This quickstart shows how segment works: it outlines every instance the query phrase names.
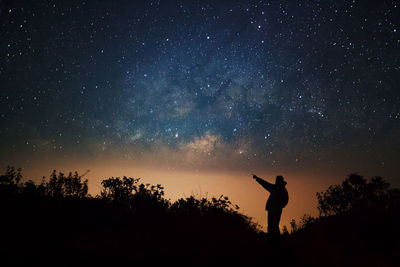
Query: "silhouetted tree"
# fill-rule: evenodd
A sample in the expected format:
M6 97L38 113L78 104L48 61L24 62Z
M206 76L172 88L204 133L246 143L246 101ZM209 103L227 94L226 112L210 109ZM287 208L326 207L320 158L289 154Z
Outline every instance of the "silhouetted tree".
M400 194L399 189L390 189L390 184L381 177L374 177L369 182L360 175L356 174L351 174L339 185L332 185L324 192L317 192L318 204L318 208L320 215L324 216L335 215L367 208L377 208L384 209L392 207L399 204Z
M156 208L167 208L169 205L169 201L164 198L164 188L159 184L155 185L145 184L139 184L140 178L124 177L122 179L119 177L112 177L102 181L103 189L100 194L100 197L118 205L121 206L138 211L149 211Z
M251 218L238 212L239 207L231 202L228 197L222 195L219 197L214 197L210 199L206 198L202 198L198 199L193 196L179 199L172 204L169 210L173 216L177 219L181 228L190 229L196 229L200 232L211 233L212 236L231 236L234 230L236 237L246 234L253 233L257 233L259 230L259 224L252 222Z
M2 197L5 197L14 195L19 194L19 184L22 177L21 170L21 168L15 169L14 167L8 166L6 170L5 174L1 175L0 178L0 193Z
M137 185L140 178L133 178L124 176L122 179L118 177L112 177L102 181L101 184L103 187L100 196L104 199L117 202L122 202L129 203L131 200L133 195L137 190Z
M46 195L55 198L66 198L81 199L87 196L88 192L88 184L87 186L88 181L87 179L82 181L81 176L77 172L73 173L71 171L67 177L62 172L57 173L55 169L50 176L49 182L45 182L44 176L43 178L41 186L44 190Z
M300 223L299 230L305 230L310 228L314 225L319 222L320 218L318 217L314 217L308 214L304 214L300 219Z
M140 184L136 189L132 199L133 205L136 212L143 213L161 213L165 212L170 205L170 202L164 198L164 194L163 187L159 184L155 185L145 184Z
M184 198L179 199L174 203L172 204L171 209L172 211L180 213L193 214L207 214L226 213L237 214L240 206L232 204L228 197L222 195L218 198L214 197L210 200L206 198L197 199L192 196L184 199Z
M27 197L38 197L45 196L46 194L46 184L44 181L44 180L38 185L37 185L31 180L29 180L21 185L20 188L22 194Z
M18 168L16 171L15 167L7 166L5 174L1 175L0 178L0 184L5 185L18 185L22 177L21 170L21 168Z

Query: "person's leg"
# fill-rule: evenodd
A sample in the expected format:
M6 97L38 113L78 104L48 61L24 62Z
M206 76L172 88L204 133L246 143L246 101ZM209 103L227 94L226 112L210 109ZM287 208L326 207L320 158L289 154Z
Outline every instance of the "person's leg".
M272 234L273 230L273 213L272 211L268 211L268 215L267 230L268 234Z
M282 211L281 209L278 210L269 210L268 213L268 233L271 234L275 234L280 235L279 224Z
M282 209L278 209L280 210L276 210L274 216L274 221L275 233L278 235L280 235L280 232L279 225L282 212Z
M274 210L268 211L268 234L270 242L274 244L278 244L280 240L280 235L279 224L282 210L281 209L279 210Z

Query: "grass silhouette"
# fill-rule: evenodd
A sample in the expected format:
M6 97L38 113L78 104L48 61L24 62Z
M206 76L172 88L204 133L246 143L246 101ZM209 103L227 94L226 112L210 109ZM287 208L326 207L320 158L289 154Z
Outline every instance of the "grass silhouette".
M250 264L263 263L273 265L329 265L365 265L394 266L399 258L399 198L398 189L393 189L382 179L373 179L369 183L361 177L350 176L339 186L331 187L325 192L318 193L320 217L304 216L299 226L293 221L291 233L286 232L281 237L280 244L270 243L268 238L250 218L240 213L239 208L225 196L210 198L185 197L173 202L165 199L162 185L141 184L139 178L123 177L112 177L102 182L103 189L98 196L89 196L87 182L77 172L66 175L54 171L48 180L44 178L38 185L31 181L22 182L21 171L9 166L5 173L0 176L0 202L2 241L1 265L105 265L151 265L171 263L180 263L188 265L207 264ZM343 195L347 196L343 201L353 199L346 209L333 209L344 206L338 200Z

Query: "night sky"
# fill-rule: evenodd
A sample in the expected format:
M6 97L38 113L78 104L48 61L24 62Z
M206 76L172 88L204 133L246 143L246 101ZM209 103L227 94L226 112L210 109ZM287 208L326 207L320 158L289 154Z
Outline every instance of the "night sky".
M227 1L171 1L0 1L0 162L3 169L7 164L23 168L24 172L45 175L57 166L94 171L103 174L108 169L135 168L125 175L137 176L140 170L147 170L147 176L176 175L179 179L171 182L177 193L185 178L178 172L212 174L218 180L216 173L247 173L239 180L249 179L250 189L259 190L250 178L252 171L261 176L284 174L289 185L293 181L328 185L331 181L341 182L349 172L359 172L366 175L382 175L395 185L399 185L400 127L400 3L396 1ZM229 178L223 182L232 194L237 188L229 189ZM262 202L257 210L264 211Z

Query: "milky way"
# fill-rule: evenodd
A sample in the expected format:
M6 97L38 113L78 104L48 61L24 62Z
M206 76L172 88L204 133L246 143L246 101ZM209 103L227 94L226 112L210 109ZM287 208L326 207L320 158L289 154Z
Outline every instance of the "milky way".
M194 162L211 157L214 161L226 156L238 161L253 162L257 165L300 164L303 160L336 162L338 150L358 155L357 160L372 159L380 166L400 153L400 55L400 13L397 1L322 1L94 1L84 2L36 1L31 3L10 1L1 3L0 66L0 133L3 158L24 153L72 151L90 155L113 152L128 158L148 153L180 154Z

